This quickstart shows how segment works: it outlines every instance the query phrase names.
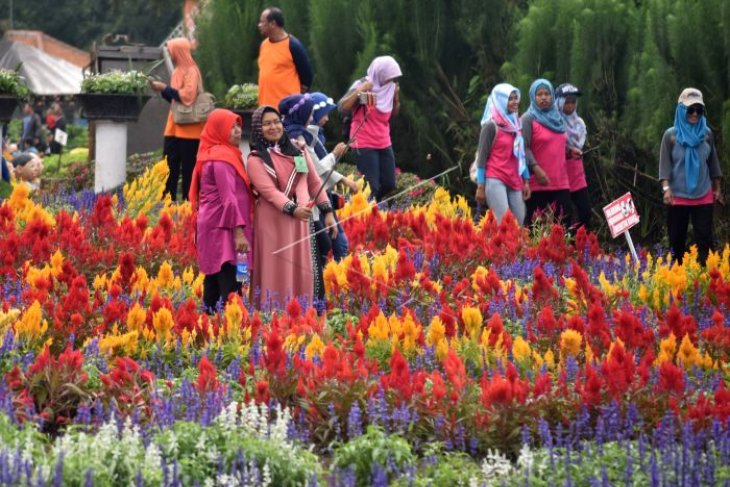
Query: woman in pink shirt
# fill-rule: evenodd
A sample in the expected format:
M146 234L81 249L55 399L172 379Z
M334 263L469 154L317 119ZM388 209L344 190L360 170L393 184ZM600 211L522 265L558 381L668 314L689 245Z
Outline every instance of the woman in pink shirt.
M355 82L347 93L339 102L340 111L352 112L350 135L355 138L351 146L355 151L358 169L364 176L370 187L372 195L380 202L395 188L395 161L390 134L390 118L399 113L398 85L396 81L402 74L399 64L390 56L375 57L368 68L366 77Z
M566 146L567 140L565 122L553 103L554 93L552 85L547 79L537 79L530 87L530 106L527 112L521 117L527 163L531 173L530 185L533 194L527 204L526 222L531 224L535 211L552 208L557 218L569 226L571 204L570 187L566 163Z
M197 252L199 269L205 276L203 287L203 302L207 312L212 313L221 300L225 301L232 292L241 293L241 285L236 279L236 252L249 252L253 236L252 216L254 199L239 147L242 123L241 117L228 110L217 109L210 113L202 133L196 163L192 175L189 196L193 208L197 208Z
M481 204L487 203L499 223L508 209L520 224L523 223L525 215L525 201L530 198L529 172L526 165L525 150L520 120L517 115L519 105L520 93L518 89L508 83L501 83L494 87L488 99L482 119L482 126L477 154L477 185L476 200Z

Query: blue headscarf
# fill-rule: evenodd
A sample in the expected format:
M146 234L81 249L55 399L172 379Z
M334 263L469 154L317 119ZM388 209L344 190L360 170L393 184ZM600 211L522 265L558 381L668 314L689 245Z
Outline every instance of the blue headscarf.
M700 162L697 149L704 140L708 130L706 119L703 113L696 124L692 124L687 121L687 106L679 102L675 111L675 118L674 125L676 132L676 142L684 148L685 152L685 175L688 194L693 194L698 182Z
M306 126L313 111L314 106L314 102L309 94L295 94L287 97L281 100L278 107L282 117L282 121L287 135L292 139L296 139L301 135L309 146L313 140L312 134L308 132Z
M317 125L322 118L337 107L332 98L320 92L314 92L310 94L314 104L314 108L312 124ZM318 142L315 142L314 147L315 152L320 159L324 158L327 154L327 152L324 145L326 141L322 127L317 127L317 136Z
M564 120L552 101L555 99L553 85L547 79L537 79L532 84L529 91L530 101L530 106L527 112L539 123L554 132L559 133L564 133L566 129ZM551 98L551 103L548 109L543 110L538 107L536 100L536 94L539 88L546 88L550 92Z
M496 126L500 129L507 132L515 134L515 139L513 145L513 153L518 161L518 173L525 179L529 179L529 172L527 168L521 122L516 112L511 114L508 110L508 104L510 95L516 91L519 100L520 94L519 89L507 83L500 83L494 87L487 101L481 122L482 126L491 120L495 122Z

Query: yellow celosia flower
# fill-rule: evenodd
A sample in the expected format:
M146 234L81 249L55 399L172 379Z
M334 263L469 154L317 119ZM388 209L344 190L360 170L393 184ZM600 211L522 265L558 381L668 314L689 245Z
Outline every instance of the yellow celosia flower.
M48 324L42 315L42 309L40 303L35 299L33 303L25 312L19 320L15 324L15 333L18 339L29 342L41 339L48 328Z
M582 340L582 335L578 331L571 329L566 329L561 334L560 347L562 356L571 356L575 357L580 352Z
M426 344L434 347L438 345L440 341L444 340L445 336L445 327L443 323L439 317L435 316L432 320L428 329L426 337Z
M229 338L233 338L239 335L239 334L244 317L244 311L239 301L234 299L226 304L224 314L225 317L227 334ZM248 313L246 310L246 316Z
M442 360L448 355L449 349L448 343L446 339L440 339L436 345L435 350L435 354L438 360Z
M472 339L478 339L483 323L483 318L480 310L475 307L464 307L462 310L461 316L467 331Z
M664 353L669 359L669 360L673 360L675 353L677 349L677 343L676 338L673 333L670 333L669 337L666 338L660 341L660 353Z
M402 322L403 336L403 350L407 353L416 349L416 343L421 333L421 328L414 320L410 314L406 314L403 318Z
M188 266L183 273L183 277L182 278L183 282L187 287L191 286L195 277L195 273L193 272L192 267Z
M687 334L685 334L680 345L677 357L678 361L686 368L690 369L693 365L701 363L702 359L698 349L694 345Z
M101 337L98 344L100 351L109 355L113 355L122 352L127 355L135 354L137 347L139 334L136 330L123 334L119 334L116 324L113 328L112 333Z
M64 259L63 255L59 249L51 257L51 273L53 277L57 277L61 275L63 271L62 267L63 265Z
M368 328L368 335L371 340L388 340L390 337L390 332L389 328L388 321L385 317L381 311L374 321L370 325Z
M157 277L157 285L162 288L170 289L174 287L174 281L175 277L171 266L168 261L164 261L160 267Z
M167 339L171 337L171 331L174 325L172 314L169 309L162 307L153 316L153 326L158 340Z
M552 350L548 350L543 356L545 363L549 369L554 369L555 367L555 359Z
M141 294L148 292L149 279L146 270L142 266L138 266L135 270L134 276L134 283L132 287L132 291Z
M132 331L137 331L141 330L144 326L146 319L146 313L142 307L139 303L135 303L128 312L126 322L127 330Z
M319 336L320 335L315 334L310 341L310 342L305 349L305 354L307 358L311 360L314 356L322 357L325 349L325 345Z
M513 342L512 347L512 354L516 362L522 362L525 360L530 358L531 354L531 350L530 346L521 336L517 336Z

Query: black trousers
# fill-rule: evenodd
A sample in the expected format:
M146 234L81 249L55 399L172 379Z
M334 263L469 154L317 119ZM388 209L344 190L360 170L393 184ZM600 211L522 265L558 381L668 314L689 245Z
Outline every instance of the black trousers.
M533 191L530 198L526 202L526 211L525 224L529 225L533 223L534 215L537 211L545 211L552 206L556 220L562 223L566 227L570 226L571 222L571 198L569 189L564 190L538 191Z
M179 178L182 174L182 200L187 200L190 187L192 174L196 161L199 144L199 139L185 139L174 137L164 137L164 144L163 155L167 157L167 161L170 172L167 180L165 192L170 195L174 202L177 198L177 190Z
M709 252L713 247L713 204L691 206L683 205L674 205L668 206L667 215L668 236L672 254L675 260L681 264L685 253L688 228L691 219L694 235L694 240L698 250L698 260L701 265L705 265Z
M232 264L228 263L224 263L218 273L205 276L203 284L203 302L206 313L211 314L215 313L218 302L222 300L224 305L231 291L241 294L241 284L236 279L236 267Z
M576 211L577 218L574 218L574 223L578 226L584 226L587 231L589 229L592 212L588 189L587 187L570 193L571 200Z

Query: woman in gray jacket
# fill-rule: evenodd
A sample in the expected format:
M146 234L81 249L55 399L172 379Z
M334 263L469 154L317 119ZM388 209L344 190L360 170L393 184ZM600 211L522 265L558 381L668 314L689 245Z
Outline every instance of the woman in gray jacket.
M724 203L720 184L722 175L712 132L709 128L704 113L705 107L702 94L697 88L687 88L680 94L675 114L674 126L666 130L663 137L660 150L659 178L662 187L663 201L667 207L669 243L675 261L681 264L685 252L688 226L691 219L698 252L698 260L701 265L705 265L709 252L713 247L713 206L715 202Z

